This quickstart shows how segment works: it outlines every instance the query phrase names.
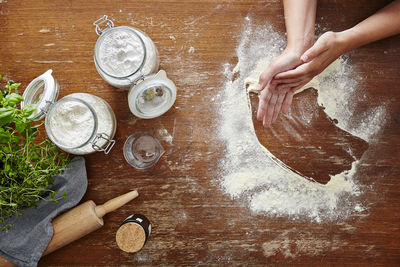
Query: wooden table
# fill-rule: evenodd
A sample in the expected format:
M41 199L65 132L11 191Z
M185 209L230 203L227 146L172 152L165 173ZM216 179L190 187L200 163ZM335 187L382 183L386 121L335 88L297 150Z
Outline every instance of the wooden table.
M236 63L235 50L240 41L244 17L250 15L254 23L259 25L270 23L283 35L284 27L282 3L275 1L105 1L14 1L0 0L0 73L22 83L22 89L34 78L50 68L61 86L61 96L76 92L88 92L104 98L114 109L118 122L115 147L109 155L98 153L86 156L89 186L84 200L92 199L99 204L130 189L138 189L140 196L131 203L105 217L105 227L43 258L38 265L45 266L66 266L89 265L93 266L140 265L178 266L187 265L250 265L298 265L311 266L344 265L365 266L369 265L400 266L400 181L400 146L400 36L389 38L366 46L350 53L352 63L360 68L358 75L364 75L363 87L370 97L365 105L388 104L387 122L382 130L382 136L377 143L367 145L342 132L336 133L363 154L362 169L366 185L374 185L374 190L364 197L370 202L368 213L357 214L341 222L320 224L251 214L247 205L226 195L215 180L218 175L217 163L222 156L223 147L214 130L218 119L216 112L218 104L206 101L221 90L225 79L222 73L223 63ZM92 23L103 14L109 15L117 25L129 25L145 31L155 42L160 52L161 66L178 87L178 96L174 107L160 118L149 120L136 119L130 112L127 103L127 92L112 87L100 78L93 64L94 45L97 38ZM284 162L308 176L320 177L320 182L326 182L330 173L347 169L352 161L334 148L335 138L323 140L325 152L343 160L339 165L328 158L313 158L318 132L315 128L303 133L311 141L299 142L286 133L277 121L272 135L270 130L264 132L259 123L255 123L256 131L261 142ZM329 29L336 31L348 28L376 11L390 1L364 1L319 1L317 23ZM146 171L135 170L125 162L122 153L123 143L129 135L140 130L152 132L159 136L166 151L157 165ZM142 213L151 220L153 228L151 236L143 250L135 254L128 254L119 250L115 242L115 233L120 223L131 213ZM263 246L275 242L279 248L273 256L266 255ZM328 131L336 127L325 117L320 115L322 128ZM165 130L174 138L169 144L159 133ZM316 93L306 92L304 96L315 102ZM300 154L311 164L305 166L298 158ZM195 53L188 53L191 46Z

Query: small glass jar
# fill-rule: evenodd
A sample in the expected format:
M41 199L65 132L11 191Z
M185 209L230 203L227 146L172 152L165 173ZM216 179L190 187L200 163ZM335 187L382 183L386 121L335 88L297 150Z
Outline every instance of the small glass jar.
M123 147L123 153L126 160L131 166L137 169L146 169L151 167L155 165L158 161L165 151L157 138L153 135L147 132L136 132L128 137Z
M176 100L177 89L174 83L166 76L166 72L164 70L160 70L157 74L148 75L137 81L131 88L128 95L128 101L129 107L132 113L139 118L148 119L154 118L162 115L170 109Z
M114 112L107 102L101 98L87 93L75 93L65 96L56 102L59 92L59 87L58 83L51 74L53 70L49 70L32 81L27 87L23 94L24 102L20 105L31 104L37 104L36 112L28 118L34 120L39 120L46 116L45 121L46 132L51 141L61 149L72 154L79 155L89 154L97 151L101 151L108 155L116 141L112 140L116 131L116 120Z
M143 32L135 28L124 26L114 27L113 23L106 15L94 22L96 33L100 36L96 43L94 51L94 60L97 71L104 80L114 87L129 89L134 82L144 76L157 72L160 60L157 48L151 39ZM105 24L105 29L100 27Z

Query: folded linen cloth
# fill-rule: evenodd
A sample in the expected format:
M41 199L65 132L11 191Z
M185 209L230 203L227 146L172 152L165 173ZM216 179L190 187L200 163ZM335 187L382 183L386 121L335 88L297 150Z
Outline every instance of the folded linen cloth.
M56 216L75 206L79 203L86 191L87 187L87 177L85 165L85 161L83 157L75 157L69 163L66 170L58 175L53 176L54 182L50 189L54 190L58 190L61 197L65 191L67 194L67 199L62 198L58 203L42 200L37 203L37 208L28 208L23 210L23 216L15 216L7 220L7 223L15 226L6 231L0 231L0 256L1 256L13 262L19 266L36 266L51 239L53 234L53 230L51 222Z

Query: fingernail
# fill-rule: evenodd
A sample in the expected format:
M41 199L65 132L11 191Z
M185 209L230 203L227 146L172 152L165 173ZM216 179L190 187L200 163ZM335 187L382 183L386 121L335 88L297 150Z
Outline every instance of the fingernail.
M301 58L302 61L306 62L308 59L309 58L305 55L302 55Z
M256 88L257 91L260 91L261 89L261 84L258 84Z

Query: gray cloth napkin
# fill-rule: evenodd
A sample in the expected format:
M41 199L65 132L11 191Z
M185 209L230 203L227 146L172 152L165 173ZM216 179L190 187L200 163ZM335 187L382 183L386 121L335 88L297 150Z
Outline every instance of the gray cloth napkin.
M53 177L54 179L53 190L58 190L61 196L66 191L68 199L59 200L59 203L49 202L43 200L38 202L37 208L30 208L23 210L23 215L10 218L7 222L15 226L7 231L0 231L0 256L4 257L20 266L36 266L51 239L53 234L53 230L51 222L57 215L73 207L79 203L86 191L87 187L87 177L85 165L85 161L83 157L74 157L67 166L67 170L60 174Z

